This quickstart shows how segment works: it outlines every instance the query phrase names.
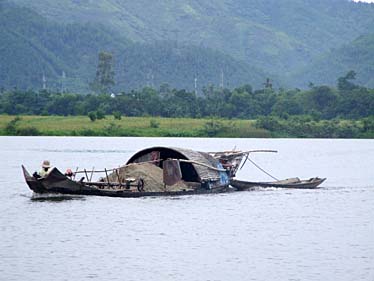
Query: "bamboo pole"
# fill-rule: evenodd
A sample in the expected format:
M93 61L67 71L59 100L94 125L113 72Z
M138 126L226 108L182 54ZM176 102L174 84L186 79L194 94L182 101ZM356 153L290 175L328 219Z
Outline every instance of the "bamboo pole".
M113 171L116 169L109 169L101 170L93 171L95 170L91 171L87 171L85 168L83 171L77 171L76 174L89 172L98 173L104 173L106 171L111 172L109 171Z
M108 174L106 169L105 168L105 172L107 180L108 185L110 186L110 184Z
M106 186L118 186L122 185L122 184L115 182L108 182L110 183L106 182L83 182L88 185ZM133 182L129 183L129 186L137 186L137 184Z
M84 172L86 176L87 182L88 180L88 175L86 169L84 169Z
M90 181L91 182L92 181L92 177L94 172L94 168L96 167L93 167L91 173L89 182Z
M118 169L115 169L116 174L118 179L119 185L120 183L120 187L121 189L121 184L120 177L118 171Z
M73 179L75 180L76 175L78 171L78 168L80 167L76 167L76 170L74 174L73 175Z
M209 152L209 154L211 154L219 156L234 156L252 153L263 152L267 152L276 153L279 151L274 150L260 149L262 150L258 150L240 151L234 151L216 152Z
M263 152L269 152L276 153L279 151L273 150L253 150L251 151L247 151L246 154L246 158L240 168L240 170L242 169L245 164L248 159L249 161L249 155L250 153Z
M177 159L170 159L172 160L176 160L182 162L195 164L203 166L216 171L222 172L226 172L226 170L224 169L216 168L212 166L210 166L204 163L198 162L193 160Z
M146 163L154 163L163 161L163 159L157 159L159 160L148 161L136 163L131 163L127 165L122 166L118 167L120 168L130 165L140 165ZM105 171L106 170L107 172L111 172L116 170L118 168L112 168L114 169L109 169L100 170L94 171L96 170L88 171L86 169L86 172L100 173L104 173ZM85 170L79 171L78 172L78 168L77 171L74 173L78 174L81 173L85 173Z

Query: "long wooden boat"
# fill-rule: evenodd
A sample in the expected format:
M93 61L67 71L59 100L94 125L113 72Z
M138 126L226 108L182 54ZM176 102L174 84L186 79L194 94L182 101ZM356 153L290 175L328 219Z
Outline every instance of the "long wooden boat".
M301 180L298 178L291 178L289 179L270 182L257 182L245 181L234 179L230 180L230 185L239 190L248 190L252 189L256 187L269 187L282 188L305 189L314 189L319 187L327 178L323 178L316 177L305 180Z
M106 196L115 197L123 197L134 198L148 196L174 196L187 195L200 194L219 193L233 191L233 189L228 186L222 186L219 188L210 189L205 187L187 189L189 190L171 191L167 190L160 192L152 192L142 191L142 185L141 181L133 181L122 184L115 182L96 182L76 181L71 179L60 172L57 168L53 168L49 174L44 178L36 178L29 173L22 164L22 168L25 180L30 189L36 193L41 194L48 194L52 193L61 194L84 195Z
M257 187L302 188L317 188L326 178L312 178L308 180L301 180L297 178L271 182L255 182L236 180L235 175L244 159L243 166L247 160L251 161L248 157L249 153L256 152L276 152L271 150L239 151L213 152L207 153L180 148L160 147L150 147L136 153L122 166L113 169L101 171L89 171L85 170L72 173L70 168L65 175L56 168L51 169L46 176L40 177L36 172L32 175L22 166L23 173L26 183L32 191L39 194L50 193L122 197L165 196L172 196L217 193L247 190ZM93 174L106 172L104 177L99 177L96 181L92 181Z
M59 171L57 168L53 168L45 177L40 177L36 174L31 175L23 165L22 168L25 180L31 190L37 193L52 193L109 196L116 197L168 196L175 195L206 194L232 191L233 189L229 184L229 178L227 170L223 168L219 160L207 153L195 151L187 149L164 147L150 147L142 150L133 155L124 165L114 169L99 171L76 171L73 176L68 176ZM105 172L104 176L95 181L91 181L93 174ZM133 175L129 177L129 171L125 169L132 169ZM113 173L108 174L109 170Z

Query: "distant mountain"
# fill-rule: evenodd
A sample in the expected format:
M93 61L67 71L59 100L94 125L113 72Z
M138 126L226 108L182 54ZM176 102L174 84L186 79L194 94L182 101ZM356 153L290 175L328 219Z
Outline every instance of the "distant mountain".
M126 49L120 57L121 64L119 68L117 78L120 88L138 88L145 85L157 86L166 83L171 86L191 90L194 88L194 80L196 77L198 89L205 86L212 85L219 86L222 82L225 87L230 88L245 84L250 84L257 88L262 87L262 84L269 75L263 71L242 62L234 59L229 56L217 51L208 48L188 46L175 46L175 42L156 42L152 44L135 44Z
M357 73L356 83L369 87L374 87L374 34L360 36L350 43L336 49L332 49L309 66L300 71L296 71L293 77L290 78L290 81L297 81L297 84L301 86L305 86L310 82L317 84L328 84L326 85L336 84L337 78L345 75L348 71L353 70Z
M221 83L221 71L224 75L224 84L231 87L240 84L249 83L259 88L267 76L279 85L292 87L306 84L310 80L315 82L336 80L334 76L352 65L342 58L357 60L355 67L364 84L373 74L368 60L355 59L356 54L365 52L366 46L352 43L358 36L368 36L374 29L374 4L355 3L345 0L215 0L208 1L196 0L157 1L151 0L58 0L0 0L0 39L0 87L41 87L43 73L47 78L47 83L54 88L65 87L79 91L87 91L87 86L95 74L98 51L111 51L115 57L117 90L126 90L147 85L157 86L165 82L174 87L193 88L195 75L199 86ZM325 68L320 65L334 57Z
M99 51L106 51L114 53L116 78L117 85L115 90L119 91L142 87L148 84L157 87L163 83L167 83L173 87L193 89L196 76L199 88L210 83L217 85L220 83L221 72L223 72L226 86L235 86L240 84L249 83L260 86L267 76L264 72L217 51L206 48L183 45L168 41L152 43L133 43L120 33L98 23L78 23L60 24L55 21L47 20L28 8L22 8L9 4L3 4L0 9L0 36L1 40L0 51L0 87L10 88L14 87L23 88L41 88L43 83L43 75L46 79L46 84L48 88L57 90L64 89L81 92L89 92L88 83L94 79Z
M31 7L48 18L60 22L95 22L107 25L133 41L140 42L169 41L177 41L182 44L203 46L220 51L252 65L277 74L286 74L297 68L308 65L314 57L318 57L331 48L336 48L353 40L358 36L374 30L374 5L355 3L345 0L215 0L208 1L194 0L156 1L152 0L103 0L99 1L83 0L12 0L12 2Z
M12 5L3 5L0 10L0 36L1 40L0 51L0 86L7 88L11 87L26 88L42 88L42 76L46 77L48 86L58 90L64 81L67 86L71 86L73 90L87 89L87 82L94 76L98 53L102 49L113 51L126 48L129 43L125 38L111 32L102 26L89 24L76 24L60 25L54 22L50 22L29 9L16 7ZM67 78L62 82L63 72Z

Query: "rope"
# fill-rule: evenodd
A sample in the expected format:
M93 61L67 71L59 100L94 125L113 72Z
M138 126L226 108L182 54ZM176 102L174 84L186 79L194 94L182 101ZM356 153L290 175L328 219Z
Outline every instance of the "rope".
M246 162L249 158L249 154L251 153L264 152L269 152L276 153L279 151L273 150L253 150L251 151L247 151L242 153L245 154L246 154L246 158L240 168L241 169L243 168Z
M256 167L264 173L271 177L272 178L277 181L279 181L279 179L278 179L270 174L270 173L267 172L259 166L253 161L248 157L247 158L248 162L249 161Z

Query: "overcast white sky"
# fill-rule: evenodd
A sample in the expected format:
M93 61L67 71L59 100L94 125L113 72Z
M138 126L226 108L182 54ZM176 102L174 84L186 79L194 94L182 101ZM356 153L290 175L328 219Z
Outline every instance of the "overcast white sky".
M355 2L361 2L374 3L374 0L352 0Z

